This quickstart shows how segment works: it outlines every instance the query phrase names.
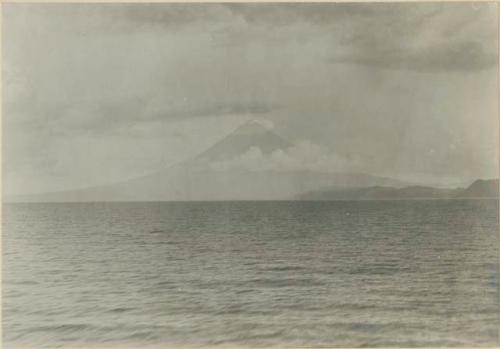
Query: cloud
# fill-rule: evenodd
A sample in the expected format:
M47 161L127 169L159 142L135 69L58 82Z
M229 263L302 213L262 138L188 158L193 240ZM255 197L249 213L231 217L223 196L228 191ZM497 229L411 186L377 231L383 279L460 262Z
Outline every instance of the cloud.
M227 3L223 5L230 9L232 13L242 18L248 23L254 23L274 26L281 25L288 25L298 22L309 22L317 24L330 23L340 20L354 20L361 16L366 16L375 14L382 11L386 12L388 8L383 6L377 8L366 4L330 3L289 3L285 4L273 3Z
M28 109L24 110L17 106L7 105L11 113L16 109L17 118L8 118L6 122L8 125L15 124L21 126L24 130L45 128L49 129L52 135L63 135L81 133L103 134L116 131L123 127L127 128L131 126L201 118L231 116L255 117L269 113L280 107L274 104L242 99L238 101L217 101L198 99L187 99L173 100L166 97L149 98L139 97L133 98L129 96L129 99L117 102L102 102L98 104L85 101L57 104L58 105L37 104L38 110L35 114ZM266 127L272 128L271 121L262 120Z
M330 32L330 43L335 51L329 61L336 63L352 63L391 69L418 71L474 71L494 67L497 62L497 41L496 5L492 3L479 4L471 3L383 3L369 4L315 3L311 4L299 3L278 4L266 3L243 4L239 3L188 5L177 4L165 6L158 4L137 7L127 7L128 18L136 23L169 27L176 25L186 26L203 23L215 38L218 45L244 45L254 41L268 41L275 44L300 38L321 35ZM344 47L338 51L337 43Z
M162 27L170 29L181 28L198 24L215 23L222 21L227 21L230 12L226 7L216 3L198 4L194 3L192 4L172 3L168 4L156 3L144 3L140 4L121 4L115 14L116 18L128 21L133 25L151 27L151 26Z
M169 118L184 118L210 116L239 115L253 115L266 114L278 108L276 105L267 103L260 101L249 101L219 102L211 102L199 103L187 98L178 103L168 104L168 102L155 105L152 103L146 106L146 118L157 120Z
M330 151L326 148L308 141L302 141L297 144L287 149L278 149L269 154L264 154L259 147L252 147L245 153L232 159L219 161L214 161L208 164L211 169L217 171L240 170L244 170L256 172L269 171L309 171L325 173L332 173L359 170L361 166L361 160L352 158L348 159Z
M5 168L14 170L27 163L26 172L35 183L40 172L49 172L53 168L84 185L93 177L97 183L108 168L116 169L116 179L141 173L141 164L134 157L147 157L152 164L154 155L168 153L174 163L191 156L184 148L201 151L245 120L264 117L275 121L277 132L291 139L306 138L346 154L357 154L370 163L366 172L409 173L423 170L436 174L491 176L497 141L496 129L497 83L494 72L486 69L496 66L497 15L495 3L475 3L341 4L337 3L283 4L46 4L8 3L2 13L4 37L2 48ZM330 164L327 168L350 166L351 159L323 150L320 164L307 162L289 148L270 156L256 153L227 166L279 167L314 168ZM441 159L425 155L430 147L443 150ZM451 142L463 145L448 156L446 149ZM68 143L75 144L71 151L61 155ZM71 162L81 161L81 169ZM95 138L104 140L97 147ZM130 167L120 165L130 160ZM186 128L183 124L199 125Z
M496 66L498 58L496 4L451 3L447 4L400 4L393 8L395 12L363 19L341 40L342 47L330 57L330 63L351 63L388 69L424 72L467 72L484 70Z
M486 47L480 43L472 41L466 42L448 42L438 45L401 50L394 47L382 50L378 49L371 50L369 54L356 53L334 58L331 61L335 63L345 63L358 64L390 69L415 71L419 72L460 71L475 71L492 68L497 65L497 56L492 47Z
M172 3L114 4L7 4L4 16L8 20L18 12L35 13L46 20L39 27L49 27L61 32L69 29L85 36L91 33L102 35L130 33L177 32L181 30L185 33L203 33L215 48L234 47L244 47L256 42L274 46L284 42L300 44L305 40L316 40L322 37L324 49L330 51L327 60L331 63L351 63L389 69L417 71L476 71L493 67L497 64L497 3L465 3L225 3L190 4ZM71 17L71 29L64 21Z

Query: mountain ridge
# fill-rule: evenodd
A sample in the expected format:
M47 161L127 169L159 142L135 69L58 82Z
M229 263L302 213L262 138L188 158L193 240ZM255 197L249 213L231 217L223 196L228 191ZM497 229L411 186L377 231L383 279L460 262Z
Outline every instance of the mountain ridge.
M323 192L329 188L342 189L345 193L372 187L389 187L397 190L409 186L411 183L389 178L360 173L322 172L317 170L303 169L285 170L268 169L255 171L245 168L231 167L220 169L212 164L241 157L253 148L258 148L261 154L271 155L276 151L282 153L294 145L275 133L270 129L255 121L250 121L241 125L213 145L192 158L149 174L115 183L79 189L11 197L3 197L4 201L17 202L93 202L102 201L106 202L127 201L213 201L236 200L276 200L303 199L303 196L315 192ZM439 189L418 189L430 193ZM471 191L469 196L478 195ZM479 184L476 192L481 192Z
M427 186L409 186L400 188L376 186L361 188L354 188L344 189L332 188L304 193L296 197L297 200L379 200L388 199L392 200L401 199L447 199L498 198L498 179L487 179L489 180L478 179L466 188L438 188Z

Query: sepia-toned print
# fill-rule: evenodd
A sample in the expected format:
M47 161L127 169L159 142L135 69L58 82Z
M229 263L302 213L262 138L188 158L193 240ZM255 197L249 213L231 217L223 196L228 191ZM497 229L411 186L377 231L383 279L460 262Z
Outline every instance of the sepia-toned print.
M407 347L500 347L498 275L499 234L498 173L498 3L491 2L352 3L6 3L2 4L2 316L3 348L62 348Z

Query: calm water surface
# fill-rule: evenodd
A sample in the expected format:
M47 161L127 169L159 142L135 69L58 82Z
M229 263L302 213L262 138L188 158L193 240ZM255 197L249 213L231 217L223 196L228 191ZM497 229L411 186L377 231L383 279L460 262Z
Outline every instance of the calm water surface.
M253 347L474 346L499 346L499 299L497 287L498 221L498 201L494 200L445 201L279 202L16 204L5 204L3 210L3 338L5 348L106 347L203 347L244 346Z

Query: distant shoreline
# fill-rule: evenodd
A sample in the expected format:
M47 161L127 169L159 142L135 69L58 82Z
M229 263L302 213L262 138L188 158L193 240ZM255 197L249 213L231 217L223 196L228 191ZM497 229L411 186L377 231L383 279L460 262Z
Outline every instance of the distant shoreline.
M244 203L254 203L263 202L267 203L278 202L352 202L375 201L460 201L483 200L499 200L499 197L462 197L460 198L385 198L375 199L371 198L363 199L324 199L306 200L294 199L272 200L274 199L266 200L199 200L153 201L2 201L2 204L80 204L99 204L122 203L126 204L137 203L231 203L235 202Z

